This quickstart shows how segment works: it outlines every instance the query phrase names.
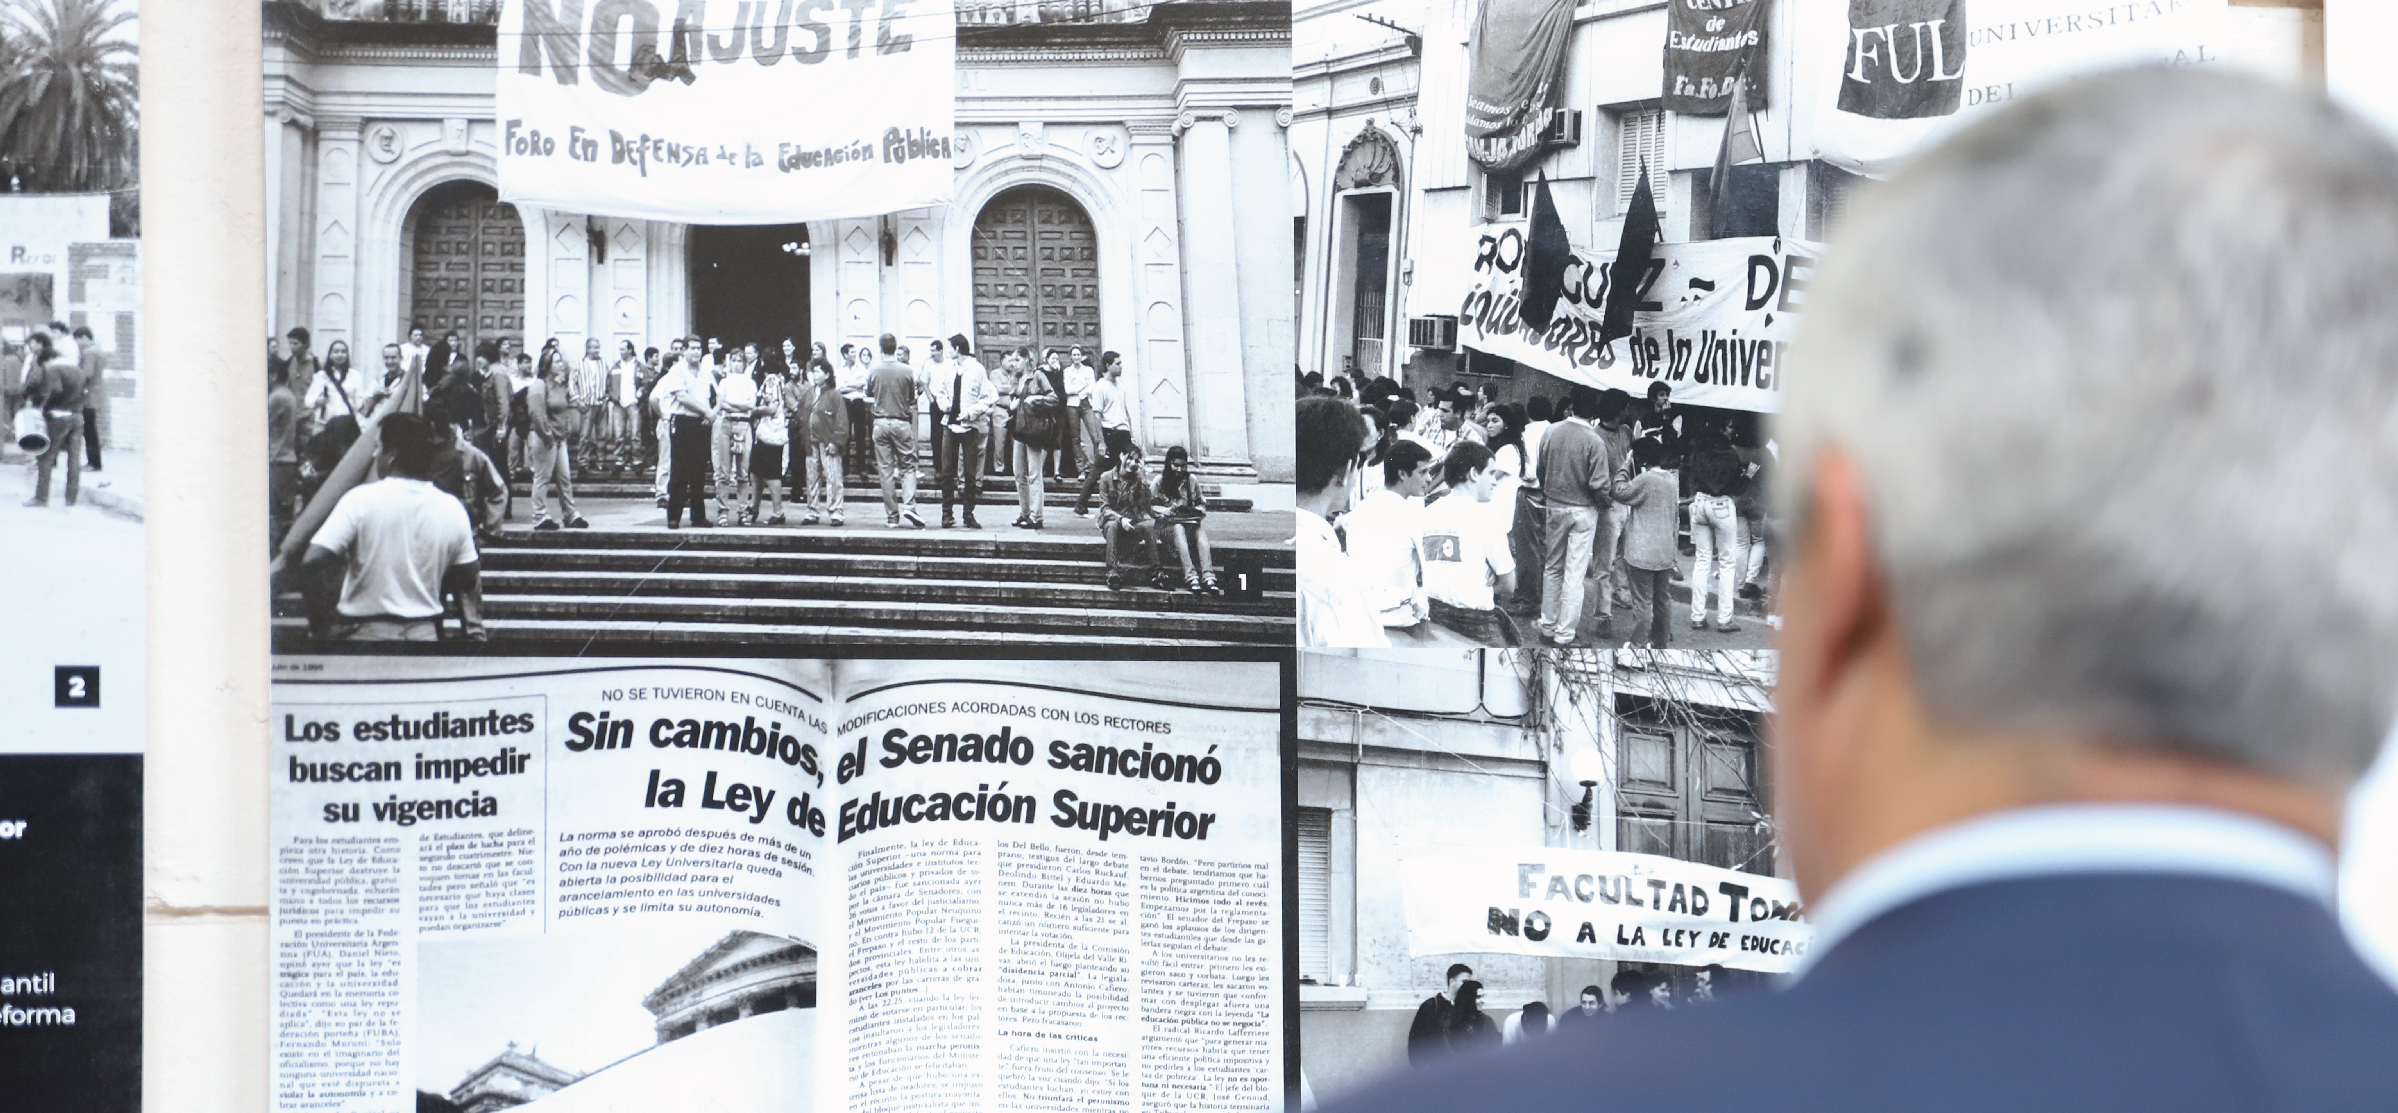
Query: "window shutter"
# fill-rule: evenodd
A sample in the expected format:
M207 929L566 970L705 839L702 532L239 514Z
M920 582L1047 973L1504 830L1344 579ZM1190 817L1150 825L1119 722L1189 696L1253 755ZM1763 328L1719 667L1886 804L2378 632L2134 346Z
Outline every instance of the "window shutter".
M1301 977L1327 981L1330 971L1331 810L1303 807L1297 809L1296 826L1299 863L1299 944Z
M1650 188L1660 207L1664 204L1665 149L1664 140L1665 115L1662 109L1636 109L1619 115L1619 131L1616 212L1627 212L1636 187L1644 159L1649 169Z

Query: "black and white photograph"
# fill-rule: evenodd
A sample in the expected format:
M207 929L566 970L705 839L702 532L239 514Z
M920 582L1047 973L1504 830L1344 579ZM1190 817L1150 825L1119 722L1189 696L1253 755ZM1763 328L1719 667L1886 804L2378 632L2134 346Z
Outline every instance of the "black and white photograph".
M277 647L320 649L357 641L438 641L461 653L497 641L517 652L664 645L1289 645L1294 623L1289 5L1276 0L816 5L495 0L268 0L263 5L269 281L266 351Z
M1301 644L1352 646L1637 646L1703 651L1764 649L1776 633L1783 519L1770 502L1785 365L1826 240L1854 198L1913 152L2052 79L2140 61L2248 69L2321 84L2321 28L2299 11L2176 2L2150 18L2060 23L2056 35L2006 33L2066 9L2038 0L1974 4L1974 43L1946 0L1851 5L1847 0L1727 0L1702 4L1523 0L1447 5L1389 1L1303 7L1294 15L1294 152L1301 174L1299 306L1300 448L1356 444L1343 479L1300 477Z
M1645 649L1463 649L1301 651L1299 677L1299 988L1302 1063L1313 1099L1331 1101L1390 1074L1532 1040L1600 1018L1707 1008L1719 997L1758 990L1793 966L1810 933L1776 840L1764 760L1774 672L1766 655L1736 651L1656 653ZM1766 950L1743 950L1742 937L1769 942Z
M418 1113L476 1113L525 1105L546 1113L590 1113L648 1107L805 1112L815 1106L817 950L804 941L746 929L616 927L603 931L419 944L413 1040Z

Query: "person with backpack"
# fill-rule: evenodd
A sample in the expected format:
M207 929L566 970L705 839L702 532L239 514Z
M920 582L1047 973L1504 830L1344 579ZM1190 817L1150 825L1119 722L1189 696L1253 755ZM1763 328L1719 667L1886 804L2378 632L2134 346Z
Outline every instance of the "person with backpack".
M1018 528L1037 530L1044 528L1045 489L1044 475L1051 453L1066 431L1066 415L1051 377L1032 367L1030 347L1020 347L1007 358L1018 370L1015 408L1010 420L1010 433L1014 442L1014 469L1020 512L1013 524Z

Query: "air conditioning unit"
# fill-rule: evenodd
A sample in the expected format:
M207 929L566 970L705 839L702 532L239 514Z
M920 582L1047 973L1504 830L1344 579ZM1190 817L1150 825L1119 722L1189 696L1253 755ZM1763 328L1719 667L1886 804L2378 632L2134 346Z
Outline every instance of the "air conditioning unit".
M1583 113L1578 110L1561 110L1552 114L1549 128L1543 133L1542 140L1545 146L1556 147L1577 147L1582 139Z
M1411 316L1408 321L1408 343L1413 348L1443 351L1455 351L1458 345L1457 318L1451 315Z

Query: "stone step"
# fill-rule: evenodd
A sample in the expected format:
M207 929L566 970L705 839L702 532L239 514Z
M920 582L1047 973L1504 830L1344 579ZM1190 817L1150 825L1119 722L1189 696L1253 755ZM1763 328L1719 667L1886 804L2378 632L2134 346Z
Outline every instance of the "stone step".
M595 497L638 497L654 493L654 474L645 469L626 472L578 469L575 480L578 497L588 491ZM879 498L879 479L870 471L844 472L845 487L852 491L874 491ZM984 493L1004 492L1012 501L1019 486L1014 476L986 476L981 483ZM1077 495L1082 487L1080 479L1049 477L1043 481L1044 492ZM927 466L918 470L919 489L938 489L938 473ZM1214 499L1223 496L1223 484L1202 481L1200 488L1203 497ZM529 492L530 482L518 477L511 486L522 498Z
M1097 610L1078 606L998 607L974 603L898 602L877 600L632 598L604 595L498 594L486 591L483 602L487 619L597 622L625 632L605 639L610 642L639 642L630 624L667 622L709 624L744 623L794 628L795 634L819 628L885 627L914 641L949 643L958 632L1057 634L1087 640L1091 637L1169 638L1230 643L1289 645L1295 634L1295 618L1288 612L1271 615L1167 611ZM1124 593L1129 605L1154 606L1175 596L1154 590Z
M913 580L1000 582L1015 586L1047 584L1102 584L1105 564L1096 553L1085 559L1011 559L1004 562L988 557L917 554L844 554L811 552L703 551L668 549L530 549L494 547L484 551L482 564L486 578L502 572L550 573L559 571L727 576L874 577ZM1294 592L1295 572L1286 567L1261 569L1264 591Z
M548 651L581 652L595 645L635 643L644 646L704 646L720 648L731 642L765 651L814 649L824 647L889 646L909 640L886 627L821 627L807 628L747 623L647 621L593 621L511 618L486 620L492 644L499 652L536 654ZM1225 644L1222 640L1111 636L1080 632L1063 634L1016 631L944 630L939 637L942 644L962 646L1131 647L1200 648ZM304 618L276 617L272 626L277 651L306 650ZM447 651L458 652L466 643L452 640ZM456 635L454 619L447 632Z
M859 575L586 570L588 569L492 570L482 576L487 599L495 594L689 600L697 606L714 607L728 601L831 601L948 604L989 609L1066 608L1088 613L1118 609L1158 612L1286 616L1293 612L1293 596L1273 592L1251 602L1192 594L1180 587L1180 570L1172 570L1174 590L1147 587L1112 590L1104 585L1103 572L1084 582L1012 582L983 579L940 579ZM1149 567L1127 569L1145 586L1152 581Z
M633 550L664 556L671 553L711 552L942 557L1000 562L1066 560L1096 563L1103 559L1104 541L1092 535L1066 536L1056 530L992 537L960 535L939 530L745 528L611 530L601 529L543 531L508 529L501 541L484 547L488 559L512 552L588 549ZM1263 569L1295 569L1295 552L1289 544L1226 543L1213 546L1218 566L1251 561Z
M649 483L577 482L575 489L576 500L618 499L655 501L654 489ZM880 487L849 484L844 488L844 505L872 504L879 507L882 500ZM1253 510L1253 501L1243 498L1209 497L1204 500L1210 513L1245 513ZM998 491L986 488L975 503L977 507L1000 507L1015 508L1019 506L1013 487ZM1045 507L1073 508L1079 498L1079 488L1071 487L1061 490L1053 487L1044 494L1042 502ZM929 504L937 511L941 490L936 483L924 482L919 484L916 497L920 507ZM513 488L515 498L520 504L530 502L531 494L529 484L517 483ZM712 508L715 500L715 487L711 483L705 490ZM1090 505L1097 506L1099 493L1093 492ZM786 491L786 503L804 501L792 499Z

